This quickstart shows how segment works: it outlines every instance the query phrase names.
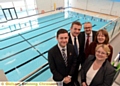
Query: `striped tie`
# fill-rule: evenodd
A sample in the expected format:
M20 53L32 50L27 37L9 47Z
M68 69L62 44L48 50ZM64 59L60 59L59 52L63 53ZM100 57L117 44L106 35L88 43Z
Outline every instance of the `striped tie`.
M67 65L67 57L65 53L65 49L62 49L62 54L66 67Z

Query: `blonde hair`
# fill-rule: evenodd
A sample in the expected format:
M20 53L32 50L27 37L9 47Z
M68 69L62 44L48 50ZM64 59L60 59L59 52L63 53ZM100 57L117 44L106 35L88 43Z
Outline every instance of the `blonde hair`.
M111 52L110 53L110 49L108 45L109 44L100 44L96 46L95 51L96 51L101 47L105 50L108 56L109 56Z

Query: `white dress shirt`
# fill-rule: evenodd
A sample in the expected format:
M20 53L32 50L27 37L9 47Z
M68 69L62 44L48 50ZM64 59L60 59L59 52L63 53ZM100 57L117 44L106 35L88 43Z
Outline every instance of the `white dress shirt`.
M66 49L65 50L66 58L67 56L67 46L66 46L63 48L58 44L58 46L60 50L60 51L62 55L62 49Z
M88 85L89 86L94 77L98 71L100 69L94 70L93 68L93 64L92 64L86 75L86 81Z
M78 52L79 54L79 44L78 37L76 37L76 40ZM71 38L72 42L73 46L74 44L74 36L70 33Z
M91 32L89 36L89 45L92 41L93 39L92 35L93 37L93 33ZM85 32L85 43L86 45L87 38L87 34ZM84 47L85 49L85 44Z

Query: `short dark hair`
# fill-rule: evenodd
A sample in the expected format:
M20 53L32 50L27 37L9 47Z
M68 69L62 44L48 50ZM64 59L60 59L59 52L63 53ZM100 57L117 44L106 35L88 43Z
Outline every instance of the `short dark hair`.
M99 29L101 30L97 31L95 38L95 42L98 43L97 37L100 32L105 36L105 40L103 44L108 44L109 42L109 37L108 32L104 29Z
M58 38L59 34L66 33L68 33L68 31L64 29L59 29L57 32L57 36Z
M83 25L79 22L77 21L73 21L75 22L72 22L71 28L72 28L74 24L81 26Z

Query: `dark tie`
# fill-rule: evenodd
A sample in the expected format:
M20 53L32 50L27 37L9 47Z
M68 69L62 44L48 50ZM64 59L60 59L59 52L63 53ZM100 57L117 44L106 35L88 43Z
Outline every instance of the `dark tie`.
M87 35L87 38L85 48L85 52L86 54L89 44L89 37L91 36Z
M65 49L62 49L62 54L66 67L67 65L67 57L65 53Z
M76 37L74 37L74 48L77 55L78 55L78 50L77 46Z

